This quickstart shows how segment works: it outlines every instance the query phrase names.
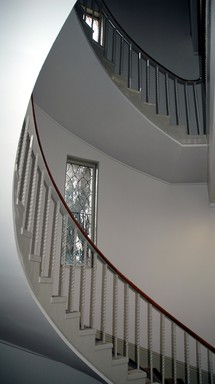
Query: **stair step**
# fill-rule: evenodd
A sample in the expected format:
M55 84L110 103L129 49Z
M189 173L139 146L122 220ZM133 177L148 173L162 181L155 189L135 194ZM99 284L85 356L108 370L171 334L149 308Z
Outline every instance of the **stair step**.
M67 311L65 314L65 319L69 319L80 318L80 312L76 311L70 312Z
M24 211L25 207L23 203L17 198L16 201L16 205L21 209Z
M131 369L133 370L129 370L128 373L128 380L131 381L129 380L134 380L146 378L147 374L146 376L146 373L140 370L136 369Z
M153 384L159 383L158 384L162 383L162 376L160 372L155 368L153 368ZM149 378L150 375L150 368L143 368L143 369L146 373Z
M39 283L48 284L52 284L52 280L53 281L51 277L41 277L40 275L39 279Z
M98 351L104 350L107 349L111 349L112 351L113 345L112 343L108 343L100 341L98 342L96 342L95 346L95 350Z
M51 299L51 303L66 303L67 299L67 297L63 296L52 296Z
M27 229L21 228L21 234L26 237L30 239L31 239L33 235L32 232L25 230Z
M29 254L29 261L31 261L41 263L42 259L41 256L37 255Z
M101 57L100 61L102 62L102 64L108 73L111 78L112 78L113 75L115 70L115 64L110 61L107 59L103 57L102 59Z
M127 78L117 74L113 74L112 76L112 80L119 86L122 86L124 90L129 90L128 85L128 80Z
M127 358L123 356L119 356L117 357L113 357L112 360L112 364L113 366L123 364L128 364L128 358Z
M96 335L96 330L93 328L87 328L83 329L80 329L79 331L79 335L81 336Z

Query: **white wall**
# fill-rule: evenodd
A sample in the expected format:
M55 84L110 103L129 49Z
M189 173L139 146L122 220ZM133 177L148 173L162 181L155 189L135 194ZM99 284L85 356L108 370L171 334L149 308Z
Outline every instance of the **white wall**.
M41 347L40 342L47 348L47 353L55 351L60 358L66 353L68 360L72 365L72 357L71 352L53 330L35 303L29 291L18 257L13 226L13 212L12 201L14 166L19 136L29 99L34 85L42 65L58 33L74 4L76 0L48 0L44 1L40 0L34 1L22 0L15 2L11 0L1 0L0 5L0 54L1 60L0 83L0 105L1 149L0 154L1 158L0 165L1 182L0 195L0 304L1 311L0 322L0 336L3 340L7 338L20 344L27 342L28 348L33 350ZM80 360L75 363L81 370ZM89 382L88 377L85 382Z
M107 156L73 135L56 123L37 107L37 118L43 146L50 167L56 181L63 193L66 159L67 155L81 157L94 160L99 162L98 234L98 245L102 252L131 280L161 305L189 327L211 343L215 343L214 326L215 317L214 300L214 280L215 260L214 256L215 210L208 205L207 185L170 185L151 178L124 165Z

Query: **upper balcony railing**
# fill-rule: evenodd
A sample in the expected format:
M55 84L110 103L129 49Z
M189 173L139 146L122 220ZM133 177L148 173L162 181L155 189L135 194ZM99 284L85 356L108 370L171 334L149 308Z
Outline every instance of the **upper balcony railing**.
M180 125L186 128L187 135L206 135L205 116L205 102L203 81L201 77L194 80L184 79L176 75L160 64L149 55L139 46L133 41L115 19L106 5L103 0L79 0L76 5L76 10L90 40L96 51L102 59L114 64L113 73L118 75L124 79L128 88L138 91L143 103L155 105L156 114L170 117L170 125ZM88 26L88 32L86 28L86 23ZM98 48L100 46L100 53Z

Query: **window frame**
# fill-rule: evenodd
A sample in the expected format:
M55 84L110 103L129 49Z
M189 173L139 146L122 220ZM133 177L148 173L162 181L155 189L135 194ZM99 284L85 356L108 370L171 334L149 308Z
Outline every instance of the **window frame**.
M98 182L99 168L99 164L97 161L71 156L67 156L65 173L64 194L64 198L65 196L66 180L67 168L67 164L71 164L78 165L91 168L93 169L92 184L92 192L91 223L91 236L88 237L93 241L94 244L98 243L97 242L97 232L98 202ZM72 213L73 215L73 213L68 205L68 207Z
M104 22L102 13L98 11L92 9L88 7L87 7L83 16L83 19L86 23L92 30L93 31L92 35L92 39L97 43L102 46L104 45ZM98 22L98 40L93 37L94 31L93 25L95 20ZM88 23L87 21L87 17L91 19L91 23Z

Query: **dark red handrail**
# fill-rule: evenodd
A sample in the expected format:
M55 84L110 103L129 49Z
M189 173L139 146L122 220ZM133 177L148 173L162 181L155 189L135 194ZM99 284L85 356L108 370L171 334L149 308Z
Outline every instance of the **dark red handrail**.
M120 278L122 280L127 284L143 298L151 304L154 308L160 312L191 336L199 342L205 347L212 352L215 353L215 347L210 344L182 323L163 308L142 291L116 268L103 254L86 234L71 212L64 199L55 182L45 157L40 138L37 124L34 104L33 97L32 93L31 100L35 129L38 142L42 157L46 167L48 174L55 189L61 201L70 217L78 228L84 237L92 247L95 251L101 258Z

